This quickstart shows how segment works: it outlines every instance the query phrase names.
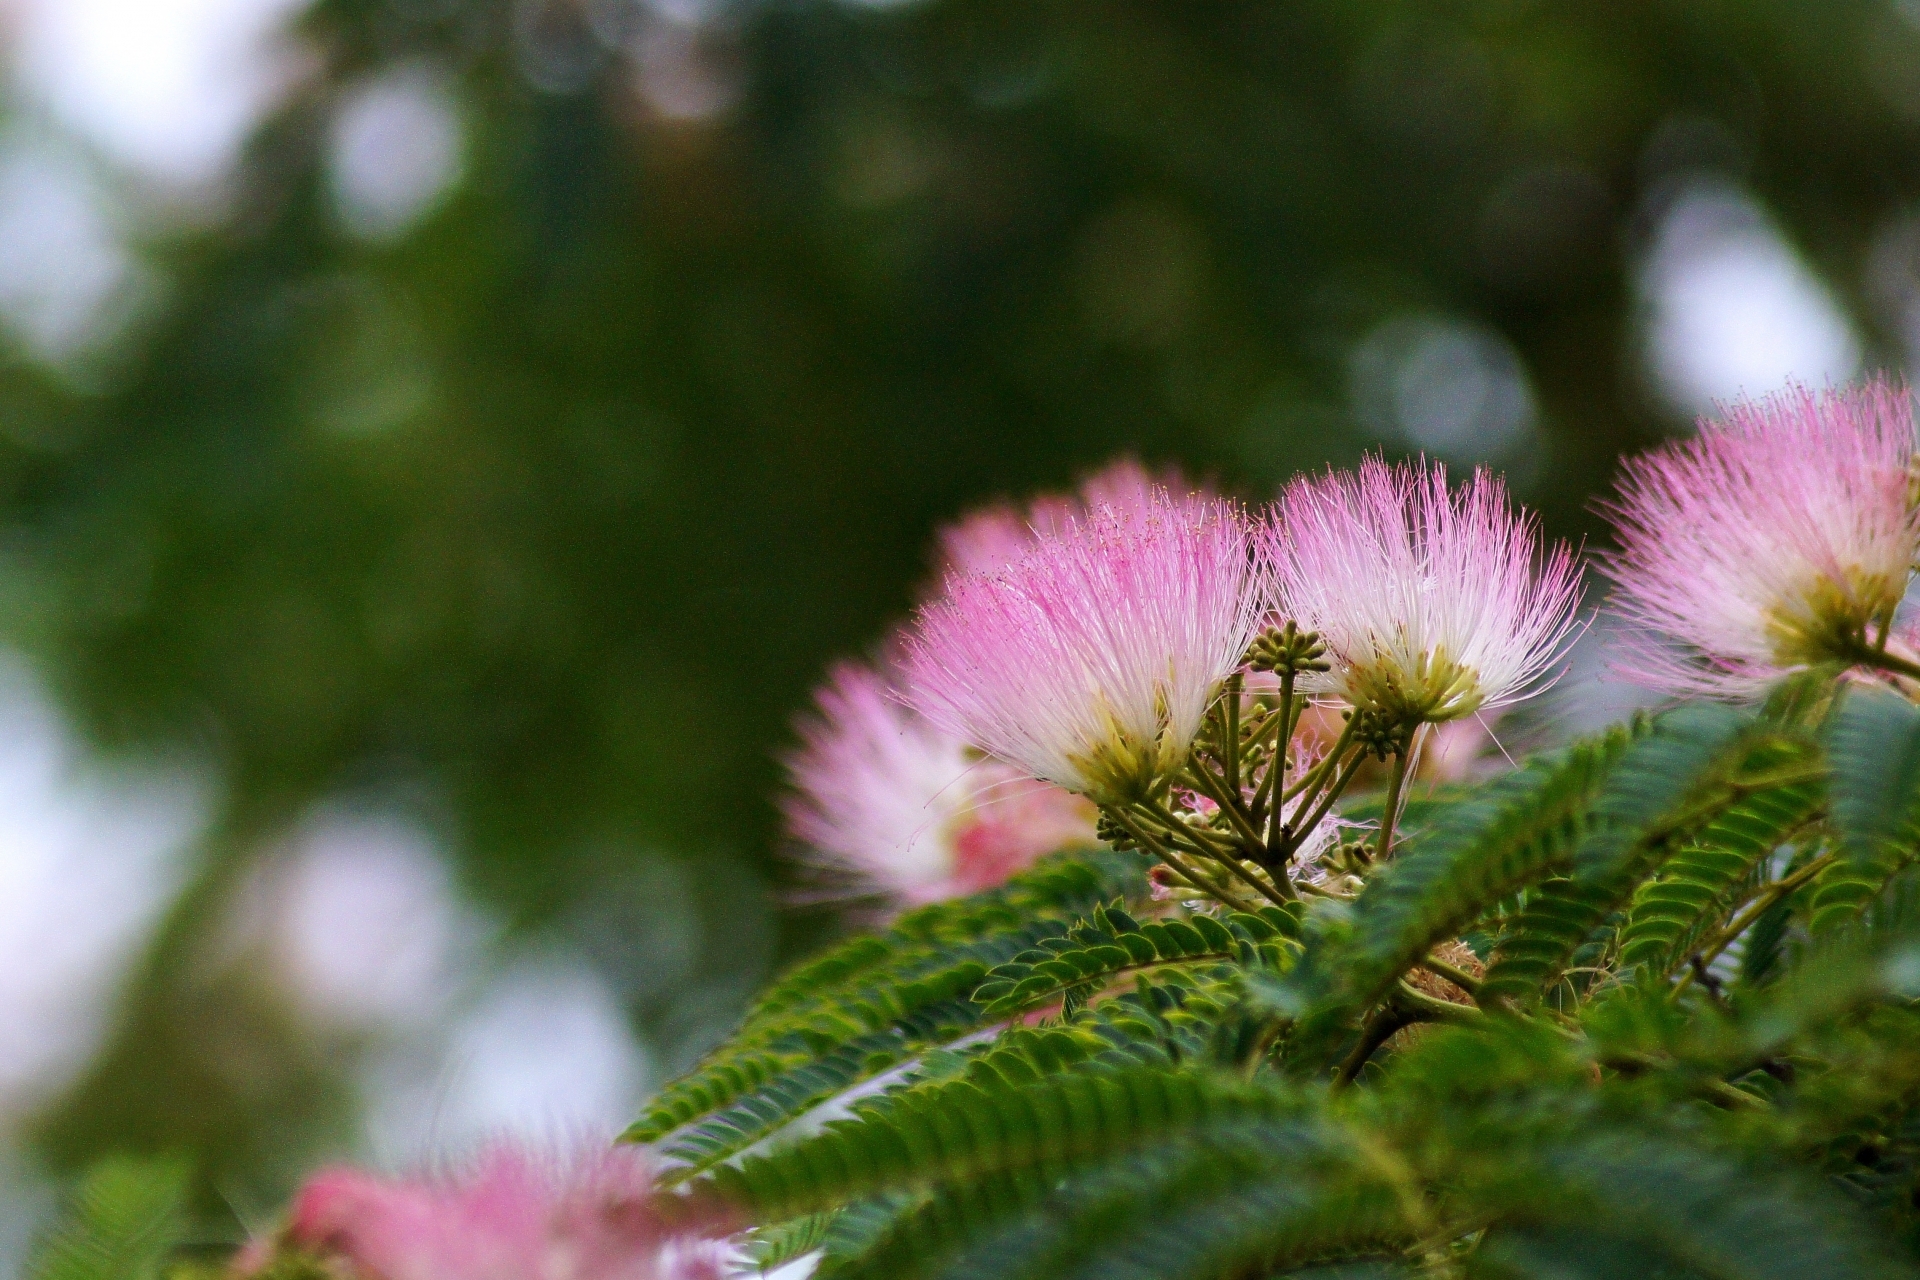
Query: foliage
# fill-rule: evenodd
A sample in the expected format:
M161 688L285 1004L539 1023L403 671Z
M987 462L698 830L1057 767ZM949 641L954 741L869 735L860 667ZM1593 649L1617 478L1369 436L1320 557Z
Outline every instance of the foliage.
M25 1271L27 1280L160 1280L163 1266L183 1233L188 1168L179 1161L120 1157L101 1162L80 1181L61 1217L36 1250Z
M1240 913L1195 894L1149 897L1113 852L1067 852L996 892L908 916L887 933L848 941L772 989L731 1040L664 1097L632 1136L667 1140L694 1195L722 1197L749 1213L762 1266L817 1252L826 1277L1475 1277L1915 1277L1920 1265L1920 887L1904 870L1920 849L1920 773L1911 764L1920 716L1903 698L1814 674L1755 711L1685 704L1409 805L1401 846L1350 895L1325 889L1287 907ZM935 1001L970 1001L972 1013L946 1012L903 1029ZM1005 910L1014 902L1035 903L1021 942ZM1481 939L1484 973L1453 943ZM863 1059L883 1026L895 1039Z

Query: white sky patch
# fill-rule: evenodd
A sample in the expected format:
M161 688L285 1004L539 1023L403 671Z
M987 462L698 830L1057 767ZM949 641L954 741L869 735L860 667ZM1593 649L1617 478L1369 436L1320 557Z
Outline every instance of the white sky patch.
M1647 363L1659 392L1678 410L1691 414L1708 412L1716 402L1771 393L1793 378L1818 386L1849 380L1858 370L1862 351L1848 318L1826 285L1813 273L1750 195L1723 183L1702 181L1681 192L1666 211L1640 269L1639 285L1646 308Z
M1408 442L1424 452L1449 461L1469 463L1507 458L1533 441L1536 413L1534 398L1523 362L1510 343L1496 331L1460 318L1430 314L1400 314L1380 323L1355 347L1349 359L1349 389L1357 416L1376 432Z
M340 106L332 128L330 173L336 211L342 225L353 235L378 240L396 238L439 204L459 181L463 164L463 124L450 77L435 67L416 64L395 68L356 88Z
M309 823L286 856L266 873L259 929L282 981L307 1013L325 1024L352 1030L395 1029L438 1017L457 988L459 961L472 959L480 942L481 924L458 903L442 853L422 831L400 820L374 815L328 813Z
M496 1136L517 1136L537 1141L561 1141L578 1135L615 1133L631 1121L649 1084L650 1062L633 1034L619 999L597 971L564 954L528 957L510 966L480 993L440 1045L375 1057L366 1075L371 1146L381 1159L405 1163L426 1153L464 1150Z
M246 138L297 77L303 62L284 29L309 0L11 0L18 82L62 124L100 148L111 159L164 188L190 192L218 183L232 164Z
M204 797L182 777L122 773L88 762L38 686L13 662L0 658L0 1120L40 1103L63 1086L94 1052L110 1021L112 1000L127 967L175 890L184 870L182 851L203 820Z
M50 142L16 132L0 137L0 319L12 338L35 358L56 366L75 361L109 342L158 287L156 276L129 250L115 221L116 202L81 158Z

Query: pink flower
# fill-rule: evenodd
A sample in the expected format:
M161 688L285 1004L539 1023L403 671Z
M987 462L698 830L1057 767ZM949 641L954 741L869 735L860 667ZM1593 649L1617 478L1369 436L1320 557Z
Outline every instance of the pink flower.
M870 669L841 663L817 695L817 714L800 722L801 749L787 761L794 788L785 806L790 832L818 853L828 870L849 874L859 888L877 890L905 905L918 905L995 886L1045 853L1094 839L1093 815L1085 800L969 754L965 746L889 696L882 678Z
M1920 536L1909 471L1915 449L1913 409L1906 386L1878 379L1860 388L1817 395L1803 387L1732 407L1721 422L1702 420L1699 435L1627 461L1612 515L1621 549L1603 559L1616 610L1639 629L1620 665L1635 680L1672 692L1748 696L1792 669L1823 660L1853 661L1886 633L1904 591Z
M1179 502L1203 502L1210 496L1205 488L1191 483L1172 467L1154 474L1132 458L1122 458L1083 478L1074 496L1040 495L1021 508L1004 502L979 509L939 531L937 538L944 571L992 573L1017 559L1039 539L1054 536L1101 506L1136 512L1151 507L1156 493Z
M313 1176L294 1198L282 1245L345 1267L348 1280L720 1280L724 1246L666 1218L655 1201L650 1161L635 1147L598 1150L569 1163L545 1162L504 1144L492 1149L463 1177L442 1180L392 1181L348 1168L327 1169ZM257 1268L268 1260L255 1254L242 1264Z
M944 596L924 606L906 643L907 699L930 723L1028 773L1106 803L1137 797L1180 766L1223 679L1238 667L1262 617L1265 578L1254 561L1250 526L1237 506L1155 494L1135 509L1106 506L1074 519L997 572L950 574Z
M1452 720L1527 697L1569 633L1579 593L1579 569L1570 549L1559 543L1542 561L1535 521L1512 508L1501 481L1481 470L1458 492L1449 492L1444 466L1423 463L1391 467L1372 457L1357 472L1298 478L1287 487L1265 541L1276 566L1282 612L1321 636L1333 667L1314 687L1402 725Z

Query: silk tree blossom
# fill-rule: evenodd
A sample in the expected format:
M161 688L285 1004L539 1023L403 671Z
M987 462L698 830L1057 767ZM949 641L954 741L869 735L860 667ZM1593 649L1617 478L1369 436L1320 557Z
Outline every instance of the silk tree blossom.
M1178 499L1157 491L1136 508L1102 506L1036 542L1021 557L993 573L952 573L942 597L924 606L907 641L907 699L929 722L1027 773L1108 804L1139 798L1181 766L1223 679L1237 668L1262 619L1266 581L1255 561L1251 526L1239 508L1226 502Z
M1614 584L1613 607L1636 628L1619 666L1639 682L1676 693L1749 696L1789 671L1822 661L1857 662L1885 643L1920 541L1910 470L1915 450L1913 407L1905 385L1878 380L1854 389L1816 394L1803 387L1730 408L1722 421L1702 421L1699 435L1627 461L1612 515L1620 546L1602 565Z
M1020 506L1004 502L981 508L940 530L937 536L942 567L947 572L992 572L1016 560L1038 540L1061 533L1076 519L1084 520L1091 511L1104 507L1133 511L1149 509L1158 494L1181 503L1201 503L1211 496L1206 488L1188 481L1175 467L1153 472L1132 458L1121 458L1084 477L1073 495L1043 494Z
M1318 694L1335 696L1400 728L1458 719L1517 701L1535 691L1570 631L1579 592L1579 569L1571 549L1559 543L1543 557L1535 521L1512 506L1500 480L1480 470L1460 490L1450 492L1444 466L1424 462L1397 466L1369 457L1357 472L1298 477L1283 493L1275 521L1263 535L1276 568L1281 610L1324 642L1332 669L1309 686Z
M323 1169L298 1192L279 1238L251 1247L239 1262L240 1275L265 1279L282 1273L281 1260L305 1259L320 1265L322 1274L348 1280L721 1280L726 1246L713 1236L724 1224L676 1220L655 1193L651 1161L636 1147L597 1149L568 1160L546 1159L505 1144L490 1149L463 1175L437 1179L389 1180L348 1168ZM290 1262L288 1274L311 1275L313 1271Z
M965 745L890 696L883 678L869 668L841 663L817 695L817 713L799 724L802 746L787 762L793 786L785 807L790 832L816 853L825 870L850 876L858 889L877 891L903 906L917 905L992 888L1046 853L1095 840L1092 808L1084 799L1026 776L1001 763L979 759Z

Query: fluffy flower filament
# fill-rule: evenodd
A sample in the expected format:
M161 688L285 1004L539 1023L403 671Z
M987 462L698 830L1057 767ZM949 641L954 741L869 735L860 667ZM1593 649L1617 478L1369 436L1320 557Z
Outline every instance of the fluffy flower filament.
M1621 665L1629 676L1668 693L1750 697L1792 670L1819 663L1857 664L1920 678L1920 665L1891 645L1894 619L1920 546L1920 506L1914 495L1915 428L1910 394L1904 385L1877 380L1860 387L1817 394L1798 386L1760 401L1736 403L1717 421L1703 421L1699 434L1627 462L1612 514L1620 548L1601 562L1615 586L1613 606L1635 630Z
M1236 506L1191 493L1180 499L1134 478L1124 497L1030 517L1021 539L1002 538L1006 560L982 555L948 576L943 595L924 606L906 645L905 700L927 724L1017 769L1093 800L1106 839L1155 854L1181 884L1234 905L1292 901L1333 853L1358 865L1389 856L1400 797L1424 730L1531 694L1571 628L1579 571L1564 545L1542 554L1533 521L1511 506L1499 481L1481 472L1455 491L1438 465L1391 466L1371 459L1356 474L1330 473L1290 484L1272 521L1253 521ZM1373 759L1385 766L1386 805L1371 855L1335 839L1336 805ZM1303 726L1329 702L1349 708L1337 737L1322 753Z

